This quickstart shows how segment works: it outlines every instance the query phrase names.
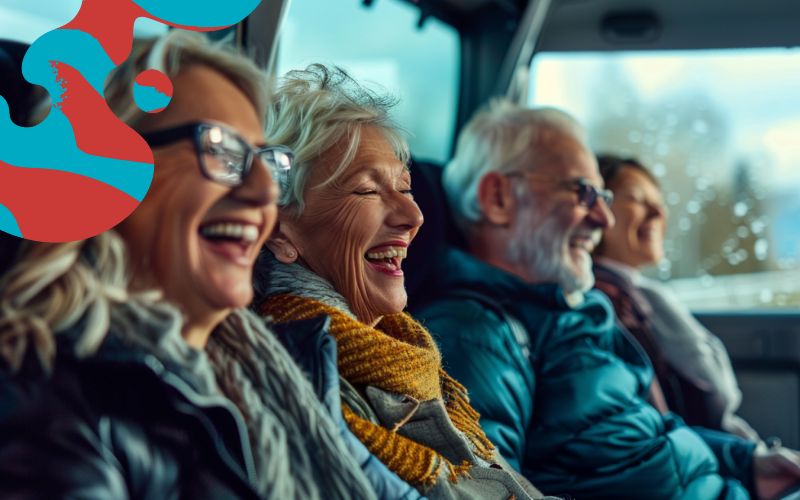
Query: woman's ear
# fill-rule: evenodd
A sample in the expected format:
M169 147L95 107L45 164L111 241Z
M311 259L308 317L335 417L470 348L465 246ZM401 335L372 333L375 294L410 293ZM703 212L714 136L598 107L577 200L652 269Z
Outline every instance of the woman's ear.
M483 176L479 182L477 193L477 200L485 219L493 225L504 226L508 226L513 219L516 206L515 200L511 191L511 184L508 177L498 172L489 172Z
M296 247L287 234L283 230L283 226L281 222L277 222L272 234L266 242L266 246L275 256L279 262L286 264L295 263L299 257L299 253Z

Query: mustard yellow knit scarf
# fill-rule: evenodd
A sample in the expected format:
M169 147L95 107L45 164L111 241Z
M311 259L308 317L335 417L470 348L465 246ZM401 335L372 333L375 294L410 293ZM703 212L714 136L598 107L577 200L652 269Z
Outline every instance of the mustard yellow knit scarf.
M356 387L373 386L388 391L413 397L421 401L442 398L451 421L472 443L476 454L487 461L492 461L494 448L479 426L479 415L470 405L465 388L446 373L441 367L440 354L430 334L417 322L405 313L387 315L374 327L362 323L339 310L314 300L289 294L271 296L261 305L260 312L271 316L278 322L311 318L325 314L331 318L331 334L336 338L338 349L338 364L340 375ZM344 417L352 431L373 454L403 479L416 487L434 485L442 467L447 468L450 479L455 481L458 474L466 471L470 464L452 464L434 450L360 417L343 404Z

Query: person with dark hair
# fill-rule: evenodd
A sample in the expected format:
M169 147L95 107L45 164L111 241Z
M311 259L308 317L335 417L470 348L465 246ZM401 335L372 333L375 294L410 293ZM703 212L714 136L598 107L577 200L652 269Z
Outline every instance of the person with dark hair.
M615 195L611 208L617 221L614 227L605 230L600 244L595 251L594 268L597 287L609 296L620 320L637 339L651 359L668 407L680 415L690 424L721 429L758 442L758 435L745 421L736 415L742 396L727 352L721 341L698 322L668 289L656 281L643 276L640 271L643 267L655 265L664 257L663 248L667 219L667 212L659 184L651 172L635 159L600 154L598 164L605 184Z

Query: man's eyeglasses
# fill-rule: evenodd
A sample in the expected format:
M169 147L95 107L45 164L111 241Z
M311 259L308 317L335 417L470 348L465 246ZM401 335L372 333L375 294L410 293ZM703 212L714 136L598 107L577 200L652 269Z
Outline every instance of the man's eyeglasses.
M602 199L606 205L610 207L614 198L613 192L607 189L600 189L593 185L583 178L577 178L561 181L558 183L570 189L576 193L579 204L591 210L596 204L598 199ZM504 174L508 177L517 176L539 176L535 173L531 172L512 172Z
M286 146L279 145L254 148L234 130L223 125L204 122L194 122L170 128L142 134L145 141L152 147L163 146L187 138L192 139L202 172L208 179L230 187L240 186L251 170L254 158L259 158L262 163L267 166L273 179L283 192L294 158L292 150Z

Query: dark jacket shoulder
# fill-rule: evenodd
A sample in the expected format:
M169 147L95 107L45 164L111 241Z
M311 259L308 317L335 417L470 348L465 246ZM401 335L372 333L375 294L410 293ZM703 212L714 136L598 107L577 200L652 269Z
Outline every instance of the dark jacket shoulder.
M123 342L110 331L99 350L92 356L82 359L70 354L69 335L58 345L58 353L51 374L25 372L15 375L4 369L0 375L0 436L0 497L27 498L202 498L259 498L252 488L252 461L245 428L238 411L223 397L199 391L202 384L193 374L164 362L148 352Z

